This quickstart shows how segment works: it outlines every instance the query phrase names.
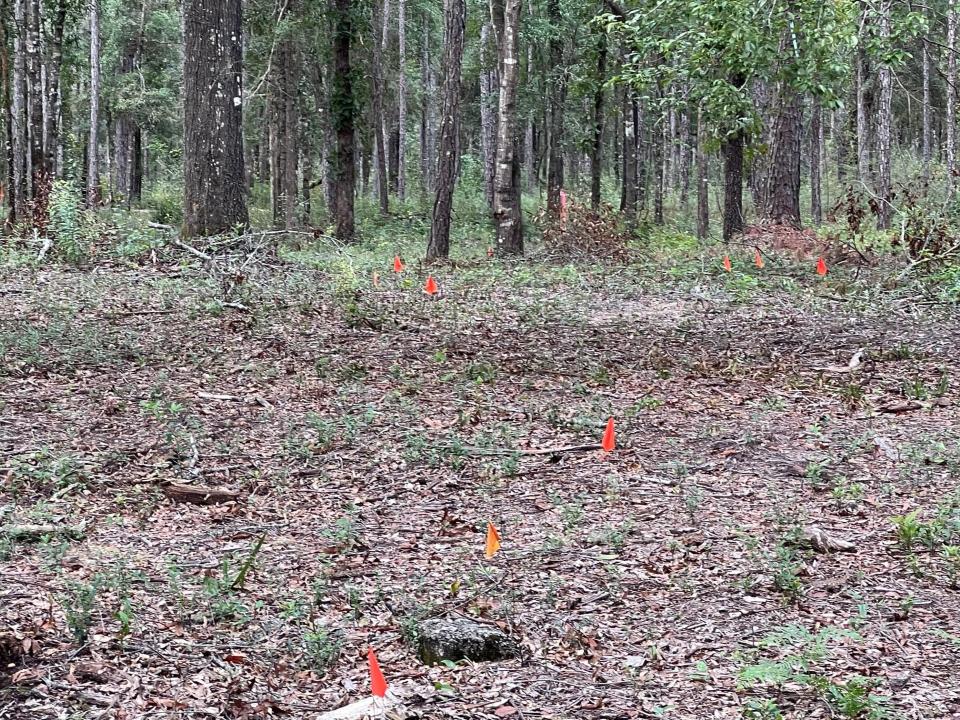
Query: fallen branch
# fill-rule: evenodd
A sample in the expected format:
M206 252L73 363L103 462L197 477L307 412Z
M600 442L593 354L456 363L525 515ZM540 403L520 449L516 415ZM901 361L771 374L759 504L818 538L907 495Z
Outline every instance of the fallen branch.
M178 238L174 238L172 241L174 245L186 251L207 262L212 262L213 258L209 255L185 243Z
M176 484L169 484L164 487L164 493L171 499L176 501L200 505L218 504L233 501L239 499L239 493L223 488L196 486Z

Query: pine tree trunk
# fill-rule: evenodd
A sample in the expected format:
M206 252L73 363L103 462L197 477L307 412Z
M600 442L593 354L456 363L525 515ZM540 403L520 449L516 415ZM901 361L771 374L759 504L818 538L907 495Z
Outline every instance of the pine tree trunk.
M565 143L564 122L564 111L566 100L567 75L563 57L563 40L559 0L547 0L547 11L551 25L551 32L549 44L549 56L551 79L549 83L549 121L550 145L547 192L547 209L555 217L559 217L561 204L560 195L564 185L564 147Z
M336 154L333 160L335 181L334 202L334 216L337 240L344 243L352 243L355 239L355 227L354 208L355 186L354 104L350 50L353 32L351 0L334 0L333 69L330 81L330 104L333 129L336 136Z
M498 115L494 213L497 233L496 249L498 256L523 255L524 246L519 181L519 159L517 155L517 111L516 106L518 86L518 40L521 0L496 0L495 5L502 8L501 13L495 13L495 24L499 14L501 19L497 27L499 52L499 75L500 85Z
M708 157L706 148L707 140L706 126L701 108L698 112L696 153L697 175L697 238L702 241L706 240L709 234L709 172Z
M386 43L381 44L380 39L381 22L374 3L374 35L371 45L372 65L370 69L372 84L372 101L375 154L376 188L380 212L386 216L389 212L389 180L387 160L388 133L384 108L383 48ZM384 18L383 32L386 36L385 19L389 12L389 0L384 0Z
M130 112L120 112L115 117L113 137L113 171L111 175L113 184L112 197L122 201L129 209L133 193L134 136L138 131L135 120ZM139 69L143 30L146 22L146 0L141 0L141 4L138 31L124 49L119 64L120 77L129 76Z
M101 84L100 73L100 35L99 0L90 0L89 26L90 34L90 112L87 169L87 178L86 199L88 208L95 208L99 202L99 167L98 163L99 155L99 104Z
M660 121L660 132L653 135L652 142L654 172L656 172L654 194L654 225L664 225L664 195L668 169L669 155L666 146L668 139L668 118L661 112Z
M878 229L885 230L890 228L892 217L892 150L891 127L893 119L893 83L892 70L889 64L881 63L878 70L878 85L879 93L877 113L876 153L877 161ZM878 30L882 42L889 42L891 30L891 0L882 0L878 5Z
M928 41L924 38L922 43L922 175L925 185L929 183L931 170L932 148L931 107L931 92L930 77L931 73L930 52Z
M679 139L677 143L678 153L677 157L679 178L680 204L685 214L689 208L690 154L689 148L690 130L690 112L685 109L680 116L679 129Z
M443 105L440 129L440 148L436 194L433 209L431 229L426 256L427 262L448 258L449 254L452 204L458 169L458 146L460 127L461 70L464 47L464 37L466 17L465 0L445 0L445 8Z
M10 125L11 147L11 223L23 223L28 220L27 203L29 195L29 154L27 120L26 46L25 48L26 25L25 0L13 0L13 63L11 85Z
M622 129L622 181L620 209L628 223L635 222L637 210L636 146L635 131L635 102L632 98L632 94L629 88L625 88L623 96Z
M298 183L299 135L298 91L299 69L298 54L294 38L287 34L279 43L271 70L270 94L272 139L271 148L273 218L274 226L279 229L293 229L297 224L297 200L300 190ZM289 17L294 11L293 3L288 1L284 7L284 15Z
M819 226L822 222L821 177L821 164L822 150L821 146L822 134L822 108L819 101L815 99L811 109L810 132L810 155L809 160L811 203L811 215L814 226Z
M67 0L58 0L52 22L52 31L49 50L49 60L47 64L48 110L45 120L44 142L46 165L53 178L59 176L61 169L59 165L58 150L60 146L61 94L60 79L63 60L63 44L67 13Z
M742 132L738 132L726 139L722 146L722 151L724 159L724 211L722 236L724 241L730 241L744 230L743 201L743 177L744 137Z
M399 201L404 202L406 198L406 143L407 121L407 79L406 56L406 9L405 0L398 0L398 48L399 60L397 92L398 96L398 137L397 160L397 193Z
M957 168L956 157L956 142L957 58L957 28L958 20L955 0L949 0L947 14L947 45L946 110L946 156L947 190L949 195L953 194L956 181L955 177Z
M601 198L601 187L603 163L603 155L604 117L605 112L604 103L605 96L604 85L606 77L607 43L606 33L600 33L598 43L597 75L594 93L593 112L593 141L590 157L591 179L591 206L594 211L599 211Z
M868 62L865 50L861 47L857 51L856 72L856 82L857 90L856 103L857 157L858 181L865 185L871 185L870 160L870 134L869 111L870 98L868 82L869 73ZM866 25L862 20L861 24Z
M800 95L787 85L781 89L778 115L774 128L773 152L771 163L767 196L769 203L766 216L773 221L797 227L801 225L800 208L800 154L802 109Z
M242 134L242 0L184 0L184 167L185 203L184 236L189 237L215 235L248 226Z
M483 164L485 197L489 208L493 210L496 138L496 99L495 90L498 86L495 65L490 56L490 24L486 23L481 27L480 46L480 106L481 128L481 151Z
M435 189L435 178L437 162L436 151L436 129L435 106L436 88L435 75L432 65L430 54L430 24L429 17L424 15L424 29L421 48L421 77L424 86L421 113L421 171L422 189L425 194L432 194Z

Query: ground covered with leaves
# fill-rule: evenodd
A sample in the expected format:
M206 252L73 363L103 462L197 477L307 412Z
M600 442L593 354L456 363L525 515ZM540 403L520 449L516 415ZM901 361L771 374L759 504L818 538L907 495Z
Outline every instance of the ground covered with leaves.
M308 718L368 696L367 648L375 648L392 692L403 700L391 716L434 718L944 718L960 716L960 411L960 325L954 306L852 266L818 279L811 263L771 253L762 271L753 266L753 250L733 254L733 273L724 273L717 250L632 251L615 262L540 260L503 264L485 255L436 272L441 295L429 299L420 289L427 273L411 259L401 277L391 271L394 248L307 248L210 265L174 246L141 257L78 269L4 260L0 284L0 718ZM418 627L428 618L465 616L498 627L520 642L522 657L500 663L424 666L416 657ZM490 561L482 557L488 520L500 530L504 548ZM617 449L606 455L598 447L608 417L616 419ZM223 489L220 497L192 497L182 486Z

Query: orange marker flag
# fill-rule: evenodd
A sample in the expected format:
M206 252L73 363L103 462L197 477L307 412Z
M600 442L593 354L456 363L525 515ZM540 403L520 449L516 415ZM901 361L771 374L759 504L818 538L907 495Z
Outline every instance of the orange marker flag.
M726 272L731 272L732 268L732 264L730 259L728 255L725 255L723 261L723 266Z
M764 268L764 261L758 248L755 252L755 264L757 268L762 269Z
M491 522L488 522L487 531L485 550L485 557L489 560L501 549L501 538L499 533L495 527Z
M393 269L395 273L402 273L405 267L400 257L397 255L394 259Z
M380 667L373 649L369 647L367 656L371 681L371 691L374 696L379 697L385 697L387 689L387 684Z
M437 294L438 290L437 284L435 280L432 276L429 276L426 282L424 289L427 294L431 296Z
M817 268L817 274L820 276L826 276L828 272L827 264L822 256L818 259Z
M614 419L611 417L608 421L603 437L601 446L602 446L603 451L608 453L613 451L616 445L615 438L615 434Z

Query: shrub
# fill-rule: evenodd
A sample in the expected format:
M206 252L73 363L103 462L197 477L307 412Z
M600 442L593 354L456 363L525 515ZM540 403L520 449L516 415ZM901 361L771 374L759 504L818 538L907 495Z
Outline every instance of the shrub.
M83 208L82 195L78 187L72 180L58 180L53 183L50 196L48 233L55 242L56 252L67 261L73 263L79 263L88 257L99 234L94 216Z
M151 212L151 218L153 222L167 225L178 226L183 222L183 193L181 188L171 183L158 183L145 196L145 205Z

